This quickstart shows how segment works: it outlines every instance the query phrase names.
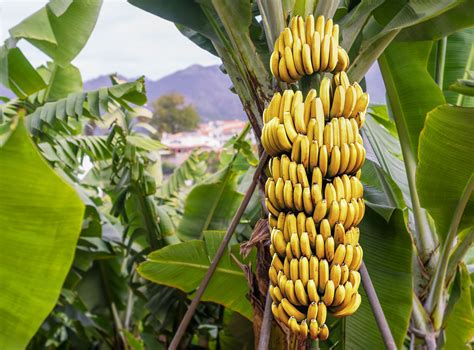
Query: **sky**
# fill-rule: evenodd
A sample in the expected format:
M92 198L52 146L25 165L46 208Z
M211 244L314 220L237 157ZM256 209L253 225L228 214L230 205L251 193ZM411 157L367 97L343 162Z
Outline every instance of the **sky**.
M194 64L206 66L221 63L218 58L201 49L190 41L179 32L172 23L134 7L124 0L104 0L97 24L89 40L86 45L73 62L80 70L85 81L103 74L118 73L128 77L134 77L145 75L149 78L154 80ZM47 0L0 0L0 43L8 36L8 29L12 27L47 3ZM18 45L30 61L36 66L43 64L48 57L24 40Z

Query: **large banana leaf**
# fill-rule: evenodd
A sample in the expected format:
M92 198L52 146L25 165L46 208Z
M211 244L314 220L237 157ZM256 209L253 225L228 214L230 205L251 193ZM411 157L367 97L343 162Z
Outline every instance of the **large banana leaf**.
M447 318L444 322L445 334L446 338L445 349L472 349L468 344L474 336L474 312L472 302L472 282L465 264L461 264L452 288L450 295L450 299L455 299L453 302L454 305ZM448 308L451 306L451 300L449 301Z
M430 112L426 119L425 127L420 135L419 164L417 172L417 186L421 203L429 212L435 220L440 237L446 237L449 226L459 200L467 183L474 172L474 109L468 108L443 105ZM474 224L474 196L472 196L466 208L460 229Z
M398 349L402 348L408 327L412 308L412 244L409 234L406 229L403 212L397 208L388 223L381 217L369 208L360 226L361 234L361 245L364 250L364 260L393 335ZM363 301L359 310L353 316L346 318L345 349L382 349L384 346L365 293L362 294Z
M49 56L59 64L65 65L71 62L82 49L88 40L95 26L102 3L102 0L78 0L74 1L66 0L57 0L52 2L30 16L14 27L10 29L10 33L13 38L18 39L23 38Z
M165 247L150 254L145 262L137 268L141 276L156 283L166 285L180 289L192 296L207 271L214 256L225 234L223 231L205 231L203 240L194 240ZM238 258L240 246L235 245L221 260L202 298L203 301L212 301L223 305L231 310L238 312L247 318L252 320L252 308L246 296L248 288L247 281L244 273L232 258L231 254Z
M232 167L232 162L228 167L205 183L195 186L188 195L186 199L184 214L181 220L178 230L178 235L182 240L197 239L201 238L204 230L222 230L226 229L239 205L243 197L242 194L236 191L236 174Z
M0 272L0 349L17 349L24 348L54 306L73 260L76 243L80 232L84 207L75 191L54 172L41 157L28 135L22 120L18 120L18 124L6 143L0 149Z
M432 42L393 42L385 51L379 59L379 63L386 89L390 106L396 121L401 143L408 141L410 145L412 155L416 160L418 149L418 141L419 135L423 127L425 118L427 113L437 106L445 103L444 96L428 72L427 65L432 46Z

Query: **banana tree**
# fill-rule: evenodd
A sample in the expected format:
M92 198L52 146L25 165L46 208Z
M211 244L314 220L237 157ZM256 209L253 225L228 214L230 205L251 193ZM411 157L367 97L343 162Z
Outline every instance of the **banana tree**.
M365 248L364 259L397 348L465 348L474 334L470 276L465 257L474 238L473 183L474 160L472 153L473 112L466 71L470 71L473 59L471 20L468 15L472 1L441 1L436 3L379 1L295 1L243 0L173 1L129 0L131 4L175 23L178 30L200 47L221 58L225 71L229 76L246 112L257 140L261 137L263 111L274 92L288 86L271 79L269 63L275 40L293 15L309 15L331 17L339 24L342 47L349 53L351 64L348 73L351 79L365 85L364 77L370 67L378 61L387 93L387 106L371 106L364 138L366 145L370 147L369 158L362 171L368 206L367 214L361 225L361 241ZM329 341L318 344L322 348L382 348L383 343L368 303L364 302L357 313L343 321L334 320ZM257 278L265 282L252 289L254 305L265 305L267 278L263 273L270 264L263 244L259 246ZM318 87L319 75L315 74L292 86L305 90ZM271 344L275 349L282 345L281 331L274 324ZM257 338L262 318L262 307L254 307L254 319Z

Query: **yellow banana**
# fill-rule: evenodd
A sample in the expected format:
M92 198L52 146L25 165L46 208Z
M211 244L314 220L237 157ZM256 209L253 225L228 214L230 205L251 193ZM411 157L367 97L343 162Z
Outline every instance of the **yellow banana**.
M332 263L333 264L342 265L344 261L346 253L346 246L342 244L339 244L336 249Z
M311 192L309 187L307 187L303 189L303 202L304 210L307 215L311 215L313 212L314 208L313 203L311 197Z
M291 46L289 47L285 47L285 53L284 58L289 76L290 76L292 81L296 81L300 79L301 79L301 75L299 75L296 69L293 57Z
M291 332L295 334L299 334L301 331L300 326L295 318L296 317L290 317L290 318L288 322L288 327L290 328Z
M308 307L307 314L307 319L315 319L317 316L318 309L317 302L312 301L309 305Z
M338 121L339 127L339 131L340 145L347 144L348 142L347 122L348 121L344 118L340 118Z
M299 333L302 340L303 340L307 339L309 330L309 327L307 323L307 321L306 319L302 321L300 325L300 333Z
M339 284L335 291L333 303L333 306L338 306L344 301L345 295L345 289L343 285L341 284L340 286Z
M304 19L300 16L297 16L297 24L299 36L300 39L302 44L305 44L306 42L306 38L305 23Z
M289 213L286 218L286 226L287 226L290 237L293 233L297 233L297 223L295 215L291 213Z
M291 106L294 94L293 90L289 89L288 89L283 92L283 94L280 102L279 111L279 118L280 122L283 122L284 114L286 112L291 112Z
M334 238L332 237L328 237L325 241L325 257L328 262L330 262L333 260L335 251L335 247Z
M278 223L277 219L270 213L268 215L268 224L270 228L273 228L277 227L277 223Z
M337 200L337 193L335 187L333 183L328 183L325 188L325 199L327 200L329 204L332 204L332 202Z
M325 287L324 293L321 299L326 306L330 306L333 302L334 298L335 286L333 281L332 280L328 280Z
M351 264L353 257L353 246L351 245L346 245L346 253L344 258L344 262L347 266L351 266Z
M275 194L277 203L280 208L284 208L285 207L284 194L284 180L280 177L279 177L275 185Z
M303 232L301 235L300 240L300 247L302 255L308 257L306 258L310 258L312 254L311 249L311 247L308 234L307 232Z
M294 209L293 194L293 187L290 180L286 180L284 186L284 199L285 205L287 209L292 210Z
M335 224L334 231L334 238L336 249L340 244L344 245L345 243L345 231L343 225L339 222Z
M280 176L280 158L276 157L272 157L274 158L271 158L271 162L269 163L270 167L270 172L273 179L277 180Z
M307 290L308 296L310 301L316 303L320 301L319 295L317 291L317 280L310 279L307 284Z
M351 143L349 146L350 151L349 162L345 171L347 172L345 173L352 173L356 166L357 160L357 150L356 143Z
M306 256L301 257L299 261L299 278L303 284L305 286L306 286L309 280L309 263L308 258L307 256L311 257L311 253ZM307 237L307 234L305 231L302 236L302 238L305 233ZM302 248L301 250L303 251L303 247L300 248ZM308 243L308 248L309 246L309 241Z
M283 264L281 260L280 259L277 254L274 254L272 258L271 265L272 266L274 267L277 273L281 270L283 269Z
M353 250L353 258L349 267L352 270L358 270L362 262L363 254L363 253L362 249L360 245L356 245L354 249Z
M329 330L326 324L322 324L319 329L318 339L322 341L324 341L328 339L329 335Z
M279 211L276 209L268 198L265 198L265 203L268 210L272 215L277 216L279 215Z
M314 205L315 205L323 199L322 193L319 185L317 183L311 186L311 197Z
M321 259L325 257L325 251L324 240L322 236L323 235L318 234L316 237L315 246L315 252L318 259Z
M347 230L351 227L354 221L356 213L355 210L355 208L352 202L351 202L349 203L348 204L348 210L347 214L346 219L343 224L344 224L344 228Z
M318 323L316 319L312 319L310 320L309 331L311 339L315 340L318 339L319 331L319 327Z
M359 215L356 222L355 221L355 225L358 225L362 220L364 216L365 212L365 203L363 198L359 198L358 200L357 198L357 202L359 209Z
M299 305L299 301L297 299L296 294L294 288L294 282L290 279L286 281L285 287L285 291L286 299L293 305ZM289 313L289 311L284 307L289 316L291 316L294 314ZM285 298L281 300L283 304L283 301Z
M345 99L345 91L344 86L340 85L338 86L337 86L335 90L331 108L330 113L330 117L333 118L337 118L341 117L344 109Z
M290 317L294 317L297 321L302 321L305 317L305 315L298 310L288 299L284 298L281 301L281 306L282 304L284 310ZM290 280L286 283L291 282Z
M349 278L349 280L353 286L353 288L356 292L357 291L360 285L361 281L361 277L359 272L357 271L350 271Z
M306 43L310 44L311 42L312 37L315 30L315 23L314 16L311 14L312 15L308 15L305 21L305 27L306 39Z
M319 262L319 274L318 289L320 293L323 293L326 284L329 279L329 268L328 261L325 259L321 259Z
M343 174L341 177L342 183L343 183L344 193L344 199L349 202L352 197L352 187L351 183L350 178L347 174Z
M290 275L291 280L294 282L299 278L299 263L298 259L292 258L289 265Z
M280 303L277 308L278 308L278 319L286 325L288 325L289 319L289 317L284 310L282 304Z
M280 119L280 123L282 121L280 118L280 113L279 113L282 96L279 92L276 92L272 98L271 102L268 108L269 112L269 116L270 118L274 118L276 117Z
M339 173L343 173L346 171L349 164L350 158L350 148L348 144L349 143L342 143L340 148L341 154L341 163L339 171Z
M317 73L320 69L321 49L321 34L317 31L315 31L312 38L311 45L311 57L313 69Z
M286 257L285 257L283 265L283 271L286 276L290 276L291 275L290 266L290 262L289 262L290 260Z
M287 47L292 47L293 43L293 37L290 28L285 28L283 31L284 46Z
M328 150L326 146L324 145L323 144L320 148L319 153L319 163L318 161L320 171L321 171L323 177L325 177L327 173L328 169Z
M306 292L305 288L301 280L298 279L295 283L295 293L298 300L300 304L305 306L308 305L309 301Z
M303 202L302 191L302 187L300 183L298 183L294 186L293 191L293 200L294 206L297 211L302 211L303 209Z
M298 38L294 41L292 51L294 63L297 72L300 76L304 76L305 75L305 71L303 66L302 55L302 45L301 40Z
M344 108L343 115L346 119L347 118L351 117L356 105L357 99L357 94L356 90L354 86L349 86L346 91Z
M329 224L331 228L334 227L334 226L339 219L340 213L339 204L335 199L330 206L329 211L328 217L327 217Z
M367 109L369 102L369 96L367 93L363 93L357 100L356 105L351 115L351 117L355 117L359 112L365 112Z
M300 149L301 141L304 135L298 134L293 144L293 146L291 154L291 160L297 162L295 163L300 163L301 153Z
M303 165L304 164L298 164L296 170L298 182L304 187L309 187L309 180L308 180L306 171Z
M315 243L317 232L316 227L314 221L312 217L307 217L306 220L306 230L307 232L310 245L311 249L315 247Z
M320 33L320 35L324 36L325 32L325 20L324 16L318 16L318 18L316 20L315 31L319 33Z
M358 142L357 142L353 144L355 144L357 151L357 160L355 168L353 171L358 170L361 168L364 163L365 159L365 156L366 152L364 147Z
M278 74L281 80L287 83L291 83L295 81L294 80L290 75L288 71L286 62L285 57L286 56L282 56L280 59L279 63ZM286 52L286 47L285 50Z
M319 167L318 168L314 168L312 171L312 184L318 184L321 189L322 187L322 180L323 176L321 171Z
M346 126L347 132L347 143L350 144L356 141L356 137L357 131L355 135L354 132L351 122L351 119L345 119Z
M298 134L293 123L293 120L289 111L284 113L283 121L283 125L285 129L286 134L289 140L293 143L297 137L299 135Z
M303 232L305 232L306 228L306 216L303 212L299 212L296 218L297 228L298 237L300 237Z
M339 45L339 26L338 24L334 24L332 30L332 37L336 40L336 44Z
M333 30L333 20L330 18L329 17L326 21L324 30L324 34L327 35L332 36Z
M307 136L303 135L301 139L300 146L300 150L301 154L300 157L300 161L303 165L305 169L309 169L309 156L310 146L310 142Z
M327 147L329 151L331 151L334 145L334 138L333 127L332 123L329 123L325 125L323 133L323 144Z
M345 222L347 217L348 211L348 204L344 197L342 198L339 203L339 217L338 222Z
M272 302L272 306L271 307L272 313L275 319L279 320L280 318L279 319L279 314L277 304L278 303Z
M319 231L320 235L322 235L323 239L326 240L331 236L331 228L328 219L324 219L320 222Z
M278 286L277 284L276 286L274 286L273 290L274 300L280 302L283 298L283 296L279 287Z
M304 103L300 103L295 106L294 119L295 127L297 132L300 133L306 134L306 126L304 118Z
M313 215L313 219L316 224L317 224L326 216L327 210L327 204L326 200L321 200L316 204L315 209Z
M272 266L270 266L269 271L269 278L273 285L276 285L278 281L277 277L277 273L276 269Z
M322 102L320 98L316 98L312 104L311 111L311 117L316 119L317 122L314 128L313 137L314 139L318 141L319 145L323 143L323 134L324 130L325 122L324 110Z
M327 314L327 308L324 302L322 301L321 300L318 304L318 311L316 319L317 320L319 324L323 324L326 322Z
M299 242L299 238L297 233L293 233L291 236L290 240L291 250L292 253L295 258L298 259L301 257L301 251Z
M280 289L280 290L285 297L286 295L285 289L286 283L288 279L284 273L280 272L278 276L278 285Z
M311 108L313 101L316 97L317 93L315 89L311 89L307 94L307 95L304 102L304 121L307 126L309 122L312 117L311 116Z
M294 186L298 183L297 170L297 163L292 161L291 161L289 165L289 174L290 180L293 186Z
M349 269L347 265L346 264L342 264L341 267L341 285L346 283L348 281L349 273Z
M359 307L361 303L361 295L357 293L353 294L350 301L347 306L341 309L334 312L332 316L339 317L345 317L353 314Z
M277 210L280 210L284 207L280 207L277 200L276 196L275 187L275 183L272 179L269 183L266 193L271 203Z
M274 51L271 56L270 59L270 69L272 74L276 79L280 79L279 70L279 55L278 51Z
M294 94L294 95L291 106L291 113L294 117L296 108L299 104L303 103L303 96L301 91L299 90L297 90Z
M314 128L317 122L315 118L311 118L307 124L307 136L310 143L314 140Z
M338 46L337 42L335 38L331 36L330 38L329 53L329 57L328 68L327 70L331 72L334 71L337 65L338 61Z
M330 94L331 83L330 79L328 77L324 77L321 82L320 86L320 90L319 93L323 108L324 116L326 119L329 117L331 102L331 92Z
M309 275L310 281L313 280L313 282L317 285L319 277L319 262L316 256L315 257L314 255L310 257L309 262Z
M328 70L329 59L330 51L330 44L331 36L326 34L322 37L321 46L321 58L320 71L324 71Z
M280 172L281 176L285 182L286 181L289 180L289 175L288 171L290 162L290 160L287 155L282 155L280 159Z
M303 46L301 54L302 56L302 60L304 71L307 75L312 75L314 72L311 55L311 48L309 44L305 43Z
M336 264L334 264L331 266L330 273L330 280L334 282L335 287L339 286L341 279L341 269L340 265Z
M333 133L334 141L334 145L340 147L340 141L339 124L339 120L338 118L334 118L330 120L333 126Z

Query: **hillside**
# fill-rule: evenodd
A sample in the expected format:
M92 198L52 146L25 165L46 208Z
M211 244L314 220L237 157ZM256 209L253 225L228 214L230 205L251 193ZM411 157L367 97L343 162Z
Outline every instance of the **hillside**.
M242 108L239 98L228 89L233 85L228 76L222 73L217 65L205 67L198 65L193 65L185 69L173 73L157 80L146 79L147 94L149 103L155 100L161 95L173 92L177 92L185 96L187 101L195 106L204 121L213 120L218 120L245 119L245 115ZM366 77L371 103L385 103L385 91L383 83L378 67L374 67L367 73ZM94 90L111 84L108 76L101 76L85 82L83 87L87 90ZM0 96L12 96L11 92L0 86ZM126 78L121 78L131 80Z

